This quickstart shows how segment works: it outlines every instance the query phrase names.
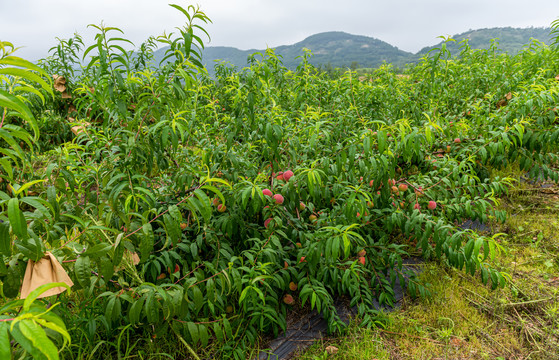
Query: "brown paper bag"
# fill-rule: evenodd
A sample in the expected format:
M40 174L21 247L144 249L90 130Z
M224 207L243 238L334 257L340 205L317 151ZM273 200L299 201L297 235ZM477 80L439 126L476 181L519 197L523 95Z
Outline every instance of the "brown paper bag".
M46 284L58 282L63 282L71 287L74 284L62 266L58 261L55 256L48 252L46 252L44 257L35 263L33 260L29 260L27 266L21 289L20 299L24 299L34 290L40 286ZM58 294L63 292L67 289L63 287L56 287L48 290L37 297L41 298Z

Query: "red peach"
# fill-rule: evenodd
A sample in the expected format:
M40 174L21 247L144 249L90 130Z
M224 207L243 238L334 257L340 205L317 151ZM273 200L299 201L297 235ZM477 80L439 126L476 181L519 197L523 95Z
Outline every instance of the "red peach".
M283 298L283 302L288 305L293 305L295 301L294 302L294 298L289 294L286 294Z
M278 204L282 204L284 201L284 197L280 194L275 194L273 197L276 203Z
M290 170L287 171L283 173L283 178L285 181L289 181L289 179L295 174Z
M437 207L437 203L434 201L429 201L428 205L428 209L433 210Z
M362 257L358 257L360 258L358 259L361 264L364 265L365 265L366 261L366 258L364 256L360 256Z
M273 195L271 190L266 188L267 189L263 189L262 194L263 192L263 195L267 196L271 196Z

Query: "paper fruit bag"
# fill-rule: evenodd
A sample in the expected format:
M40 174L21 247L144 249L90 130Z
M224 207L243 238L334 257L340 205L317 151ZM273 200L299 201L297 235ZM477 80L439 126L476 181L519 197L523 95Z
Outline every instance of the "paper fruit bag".
M74 284L62 266L58 261L56 257L49 252L46 252L43 258L36 262L29 259L22 285L20 298L24 299L34 290L40 286L46 284L58 282L62 282L71 287ZM63 287L56 287L50 289L38 296L40 298L56 295L65 291L67 289Z

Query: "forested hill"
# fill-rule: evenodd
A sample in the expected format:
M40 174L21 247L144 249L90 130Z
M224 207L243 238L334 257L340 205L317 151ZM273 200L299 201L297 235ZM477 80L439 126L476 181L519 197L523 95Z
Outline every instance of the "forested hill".
M463 40L467 40L470 47L478 49L488 49L491 45L491 39L497 39L497 48L503 51L511 53L516 53L528 44L530 44L532 38L545 43L549 45L551 38L549 28L516 28L507 27L503 28L498 28L471 30L451 37L457 41L447 44L447 48L454 54L458 54ZM419 56L426 54L430 50L441 45L440 44L424 48L418 52Z
M416 61L430 50L441 45L426 47L417 53L407 52L378 39L370 37L339 32L326 32L313 35L296 44L279 46L275 48L276 54L281 56L284 64L289 68L294 69L301 60L296 58L304 54L304 48L310 49L313 54L310 62L318 66L327 66L343 68L347 67L374 68L385 62L399 66ZM550 43L550 28L512 28L497 28L473 30L452 36L456 41L446 45L455 56L459 53L462 40L467 39L471 48L489 48L493 39L498 39L498 47L501 51L515 53L531 42L531 37L546 43ZM265 49L240 50L233 47L215 46L207 46L203 52L203 62L211 73L215 62L219 60L230 63L239 68L246 66L249 55L259 52L264 53ZM161 49L156 52L157 61L161 59L165 49Z
M305 48L311 50L313 56L309 61L315 65L325 65L329 64L334 67L349 67L354 66L375 68L385 62L394 63L398 65L404 65L413 54L399 49L381 40L365 36L354 35L342 32L326 32L313 35L296 44L279 46L274 48L276 54L282 57L283 64L289 68L295 68L301 60L296 57L302 56ZM214 46L207 46L203 52L203 62L210 70L217 59L228 62L238 67L244 67L247 63L248 56L257 52L264 53L265 49L240 50L234 47ZM161 49L155 53L159 60L165 49Z

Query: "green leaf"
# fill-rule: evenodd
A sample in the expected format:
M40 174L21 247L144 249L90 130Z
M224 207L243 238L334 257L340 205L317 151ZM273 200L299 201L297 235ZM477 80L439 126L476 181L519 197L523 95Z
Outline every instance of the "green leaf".
M77 279L81 286L85 288L89 286L91 273L90 258L86 256L80 256L76 261L74 265L74 269Z
M112 249L112 245L108 243L99 243L87 249L82 255L83 256L89 256L93 258L97 258L102 256L106 254Z
M11 238L9 232L9 225L6 223L0 223L0 255L3 255L8 257L11 256Z
M150 255L153 250L154 244L154 236L152 227L150 223L147 223L142 226L143 235L140 241L140 262L146 262Z
M14 110L19 113L20 116L32 126L30 127L34 130L35 136L36 139L39 134L39 129L36 121L33 115L27 105L18 98L0 89L0 106Z
M67 289L69 294L70 290L70 286L62 282L59 282L55 283L50 283L42 285L37 288L30 293L26 298L23 305L23 310L28 312L30 308L33 303L38 296L50 289L57 287L63 287Z
M130 308L128 315L129 316L129 320L132 325L138 324L141 318L141 314L145 301L145 297L142 296L134 302Z
M163 217L165 225L165 229L168 236L168 237L173 245L176 245L180 237L181 232L180 231L180 226L169 214L165 214Z
M24 337L31 342L32 346L42 354L46 359L51 360L59 360L58 350L51 340L47 336L43 328L36 323L32 320L28 319L23 319L25 320L18 321L16 325L19 326L19 329ZM12 333L13 336L13 330Z
M195 344L197 344L199 340L200 336L199 330L197 325L196 324L192 322L188 322L187 325L189 332L190 335L192 339L192 343Z
M4 359L8 360L12 358L11 355L10 337L8 332L9 328L10 327L8 322L0 322L0 359Z
M193 298L196 310L196 313L198 313L204 304L204 298L202 293L198 286L194 286L192 289L193 293Z
M147 317L148 322L152 324L155 324L159 322L159 304L156 299L155 296L155 292L151 291L148 295L144 306Z
M12 196L16 196L18 195L29 188L30 187L36 184L46 181L47 180L36 180L24 184L14 191L14 195Z
M24 240L28 238L27 228L27 224L24 216L19 207L19 202L17 198L11 198L8 203L8 215L10 223L12 229L16 236L22 240Z
M48 358L35 346L33 342L24 335L20 329L21 323L26 322L32 322L32 320L26 319L13 324L10 330L11 335L18 344L36 360L44 360ZM41 328L40 331L44 332Z

